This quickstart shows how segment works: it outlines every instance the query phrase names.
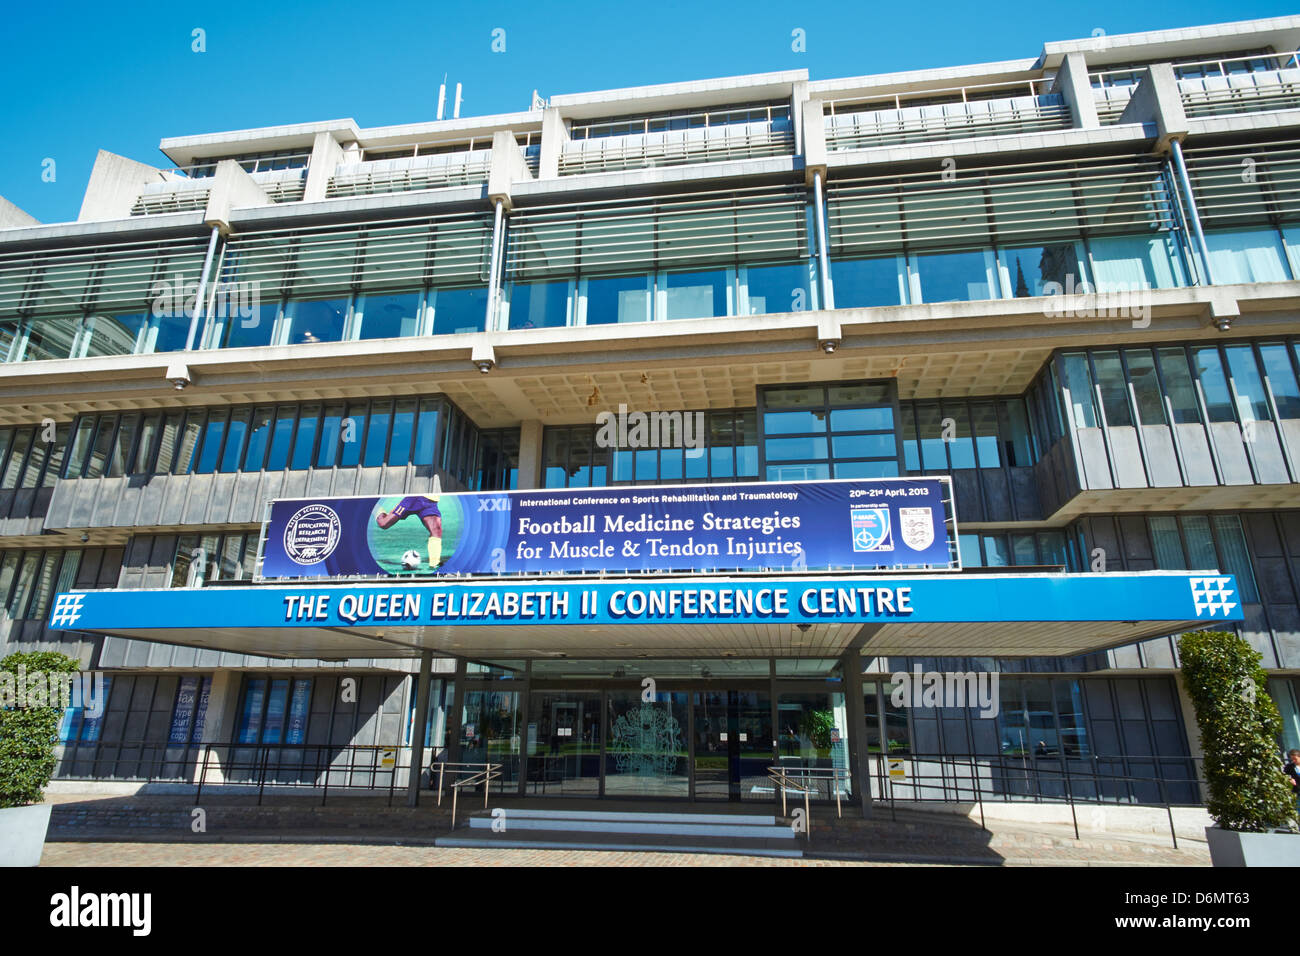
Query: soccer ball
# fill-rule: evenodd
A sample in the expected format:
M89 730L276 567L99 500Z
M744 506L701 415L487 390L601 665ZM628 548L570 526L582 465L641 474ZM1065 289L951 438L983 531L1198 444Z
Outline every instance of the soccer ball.
M412 549L407 551L402 555L401 562L402 566L405 570L412 571L418 569L422 562L421 556L418 551Z

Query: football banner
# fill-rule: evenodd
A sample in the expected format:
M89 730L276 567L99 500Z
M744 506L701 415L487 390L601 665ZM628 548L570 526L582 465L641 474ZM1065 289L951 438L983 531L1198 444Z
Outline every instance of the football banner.
M270 502L259 563L261 580L340 577L580 574L937 570L959 570L950 488L947 477L767 483L622 487L285 499Z

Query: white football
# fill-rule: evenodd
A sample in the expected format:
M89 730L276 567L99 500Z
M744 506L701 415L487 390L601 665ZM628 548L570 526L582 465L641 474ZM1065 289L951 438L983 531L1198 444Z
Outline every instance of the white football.
M406 551L402 556L401 561L403 568L407 570L414 570L420 567L422 561L421 556L418 551L412 549Z

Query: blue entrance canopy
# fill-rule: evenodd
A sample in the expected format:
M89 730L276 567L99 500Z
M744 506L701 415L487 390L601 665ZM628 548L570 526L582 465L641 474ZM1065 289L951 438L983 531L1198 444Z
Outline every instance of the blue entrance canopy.
M50 627L279 656L406 656L424 649L458 653L547 653L547 648L610 651L613 645L640 649L649 642L660 652L702 650L702 636L718 639L743 655L769 654L810 644L793 636L812 632L818 653L830 653L860 634L884 654L1024 655L1079 653L1183 628L1241 621L1243 613L1234 576L1203 571L1097 574L1001 574L629 579L596 581L534 579L493 582L436 580L417 583L289 584L149 590L76 591L58 594L52 607Z

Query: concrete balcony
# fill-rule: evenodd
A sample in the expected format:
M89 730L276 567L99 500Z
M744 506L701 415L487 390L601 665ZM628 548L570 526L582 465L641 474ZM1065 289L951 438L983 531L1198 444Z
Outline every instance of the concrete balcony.
M492 149L486 148L464 151L368 161L337 166L328 186L326 195L330 198L393 193L487 183L491 166Z
M1300 67L1239 74L1179 79L1178 86L1185 113L1189 119L1300 108Z
M793 130L789 119L775 118L769 121L678 129L571 140L565 146L560 157L559 175L570 175L653 167L683 165L792 154L794 149Z

